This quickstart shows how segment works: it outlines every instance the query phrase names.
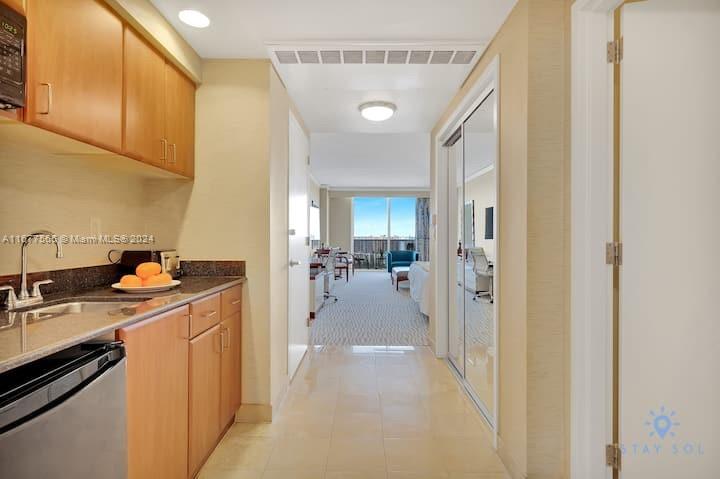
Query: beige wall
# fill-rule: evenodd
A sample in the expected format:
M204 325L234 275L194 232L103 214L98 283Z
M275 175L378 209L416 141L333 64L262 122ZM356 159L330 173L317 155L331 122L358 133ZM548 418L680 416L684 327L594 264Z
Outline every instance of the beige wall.
M328 224L328 230L329 236L328 241L328 245L334 247L339 247L345 251L351 251L352 246L353 224L353 218L352 197L330 197L329 201Z
M153 185L154 203L167 206L171 211L156 209L158 216L155 220L171 230L178 229L178 249L182 258L196 260L245 260L248 280L244 288L243 307L243 342L242 403L267 405L271 403L270 367L270 233L270 64L266 61L218 61L204 61L203 70L204 83L196 91L196 147L195 180L190 186L170 185L165 182ZM172 208L178 202L188 204L185 212Z
M198 90L196 102L196 178L191 188L165 183L154 186L155 202L171 209L173 204L186 196L187 212L163 219L156 218L170 229L179 228L178 249L186 259L245 259L247 278L243 301L243 407L241 417L245 420L269 419L282 397L287 385L287 245L288 122L291 105L290 98L268 60L207 60L203 66L203 83Z
M499 452L515 477L558 478L567 474L567 442L568 400L566 375L568 370L567 339L567 213L569 208L568 171L568 143L565 138L568 120L567 97L568 62L566 52L569 36L567 17L570 2L566 0L520 0L433 131L433 138L497 55L500 63L499 132L500 136L499 187L500 266L499 341ZM434 143L431 171L433 183L438 168ZM433 200L433 213L444 214L437 211L437 201Z
M47 229L57 234L86 235L99 233L90 224L99 225L102 234L148 234L158 231L146 215L149 209L144 179L131 172L109 171L101 158L59 157L51 154L20 150L11 153L3 149L0 153L2 168L0 178L0 236L26 234L39 229ZM111 248L128 249L130 245L91 245L69 244L64 246L64 258L56 260L54 247L49 245L34 245L29 248L28 270L32 272L108 264L107 253ZM0 275L20 273L20 245L0 243ZM153 246L135 245L135 250L167 244L160 242Z

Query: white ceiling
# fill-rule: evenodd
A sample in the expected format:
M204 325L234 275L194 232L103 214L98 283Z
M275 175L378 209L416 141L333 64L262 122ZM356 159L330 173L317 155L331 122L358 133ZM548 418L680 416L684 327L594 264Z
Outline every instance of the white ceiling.
M311 171L318 183L337 188L372 188L395 189L410 188L429 189L430 183L429 167L430 143L430 135L426 133L382 134L336 133L313 133L311 137Z
M429 132L451 100L479 57L484 45L359 44L350 45L336 44L315 45L274 45L269 48L270 57L300 112L307 127L313 132L403 133L416 132ZM345 51L350 50L399 51L458 50L475 52L472 62L465 64L280 64L275 52L288 50L311 51ZM361 117L358 110L360 104L368 101L387 101L396 104L397 112L391 119L380 123L368 121Z
M335 187L392 187L425 188L429 186L429 132L513 7L517 0L367 0L351 2L332 0L150 0L203 58L271 58L312 136L311 141L312 172L320 182ZM286 50L400 49L417 50L477 50L470 64L280 64L273 51ZM374 123L363 119L357 110L361 102L378 100L394 102L398 108L396 115L386 122ZM176 16L181 9L198 9L211 19L210 28L196 29L182 24Z
M368 42L489 42L517 0L373 0L353 1L321 0L150 0L203 58L267 58L266 44L273 42L325 42L338 40ZM210 17L210 28L196 29L182 24L177 17L179 10L196 9Z

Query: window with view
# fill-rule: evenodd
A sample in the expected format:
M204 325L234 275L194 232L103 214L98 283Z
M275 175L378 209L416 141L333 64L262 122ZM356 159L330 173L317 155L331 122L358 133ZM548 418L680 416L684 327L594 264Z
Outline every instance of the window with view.
M414 250L416 241L415 223L416 211L416 197L355 197L353 201L353 229L354 233L353 244L354 253L364 264L357 266L372 269L383 269L385 254L388 250Z

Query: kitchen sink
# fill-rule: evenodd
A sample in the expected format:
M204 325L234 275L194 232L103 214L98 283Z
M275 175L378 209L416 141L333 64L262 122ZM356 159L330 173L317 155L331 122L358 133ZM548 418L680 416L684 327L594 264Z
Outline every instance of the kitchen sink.
M106 312L111 315L123 315L125 309L133 309L145 299L135 299L131 301L75 301L28 309L27 312L32 313L59 315L67 314L90 313L101 313Z

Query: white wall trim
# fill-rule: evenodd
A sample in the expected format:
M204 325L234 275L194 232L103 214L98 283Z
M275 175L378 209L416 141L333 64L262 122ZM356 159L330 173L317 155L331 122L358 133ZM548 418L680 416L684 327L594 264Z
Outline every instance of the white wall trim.
M612 13L623 0L576 0L572 8L571 97L571 206L571 400L570 437L571 479L609 479L613 472L605 465L604 446L612 441L612 269L604 263L604 244L612 238L612 121L613 78L611 66L607 63L605 53L606 43L612 36Z
M500 327L498 306L500 297L499 278L500 267L498 261L500 249L499 233L500 209L499 127L500 91L500 56L495 56L489 63L480 77L474 84L440 129L435 137L435 183L432 187L436 194L436 211L433 212L436 218L436 248L431 257L435 262L434 274L435 304L435 334L436 356L447 357L448 351L448 313L449 306L448 275L449 267L447 263L449 250L448 213L447 163L444 161L446 149L442 145L447 139L474 111L494 89L497 99L495 115L496 155L494 164L498 166L496 178L495 233L496 250L495 257L496 264L495 273L495 300L494 305L496 358L500 357L498 340ZM497 449L499 424L498 377L498 361L495 361L494 374L496 380L494 395L494 420L493 431L494 445Z

